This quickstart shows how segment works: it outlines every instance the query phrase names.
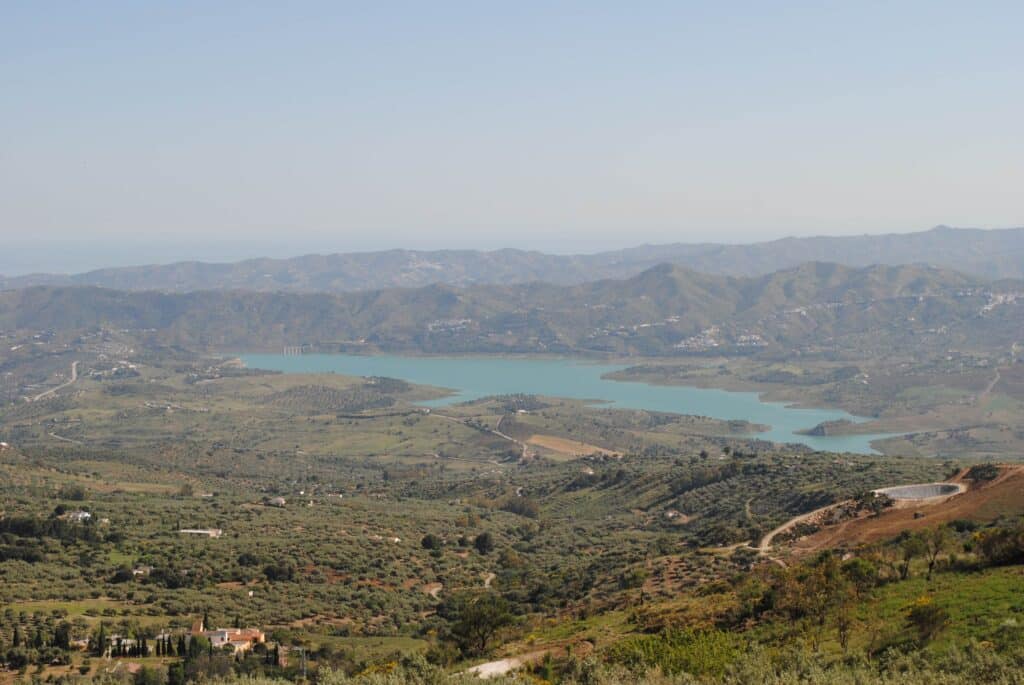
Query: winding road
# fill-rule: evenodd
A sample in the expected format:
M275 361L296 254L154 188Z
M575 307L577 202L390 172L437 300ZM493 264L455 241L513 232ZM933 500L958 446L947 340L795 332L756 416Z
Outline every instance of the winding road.
M783 533L791 529L798 524L806 521L820 514L838 506L845 502L837 502L794 517L785 523L777 527L765 535L761 540L757 548L759 554L764 555L770 551L774 538Z

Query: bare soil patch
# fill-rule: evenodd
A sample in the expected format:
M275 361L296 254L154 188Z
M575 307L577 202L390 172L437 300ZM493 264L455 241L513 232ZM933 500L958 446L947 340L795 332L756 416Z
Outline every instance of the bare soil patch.
M431 596L432 598L437 599L439 594L443 589L443 584L438 582L423 584L420 588L422 592Z
M603 448L595 445L550 435L534 434L527 440L528 444L568 456L576 457L594 454L600 454L606 456L620 457L621 453Z
M906 501L876 517L864 517L850 520L836 526L825 528L796 542L791 550L797 554L812 554L822 549L854 546L891 538L906 530L917 530L929 528L958 519L989 521L999 516L1024 514L1024 465L1002 466L1000 475L991 481L971 485L959 475L951 481L969 485L966 492L952 497L920 502Z

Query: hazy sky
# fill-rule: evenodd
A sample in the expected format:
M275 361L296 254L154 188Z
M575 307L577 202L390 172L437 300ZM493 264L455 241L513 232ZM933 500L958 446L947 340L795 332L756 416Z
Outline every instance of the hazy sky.
M48 245L172 245L201 257L246 256L265 247L291 253L394 247L523 247L580 252L644 242L760 240L787 235L912 231L940 224L987 227L1024 225L1024 2L577 2L19 2L0 0L0 233L11 254ZM0 272L19 268L0 256Z

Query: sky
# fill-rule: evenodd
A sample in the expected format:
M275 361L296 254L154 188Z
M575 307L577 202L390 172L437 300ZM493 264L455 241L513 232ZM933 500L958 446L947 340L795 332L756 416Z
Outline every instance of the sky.
M589 252L644 243L762 241L784 236L908 232L936 226L1006 227L1024 225L1024 2L959 2L514 2L24 2L0 1L0 273L80 270L97 266L194 258L214 260L352 250L521 247L558 252Z

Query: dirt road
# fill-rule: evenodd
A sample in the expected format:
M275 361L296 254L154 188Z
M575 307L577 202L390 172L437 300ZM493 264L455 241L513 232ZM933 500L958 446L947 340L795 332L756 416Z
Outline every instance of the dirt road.
M38 401L47 397L66 387L70 386L77 381L78 375L78 361L74 361L71 366L71 379L51 389L38 394L32 398L32 401Z
M519 655L477 665L467 669L465 673L475 675L481 679L485 679L504 675L525 665L539 663L548 655L566 655L571 653L583 656L593 651L593 644L585 641L571 645L564 645L554 646Z
M504 417L499 421L496 428L492 429L488 428L484 428L483 430L518 446L521 450L521 457L524 461L533 455L527 443L518 440L500 431L501 423ZM429 415L465 425L469 425L468 420L458 418L434 412Z
M761 540L757 548L759 553L763 555L770 551L774 538L783 533L791 529L799 523L805 522L814 517L838 506L844 502L837 502L795 517L766 534Z
M479 678L485 679L504 675L536 659L543 658L544 652L541 652L536 655L532 654L502 659L477 665L467 669L467 673L475 675Z

